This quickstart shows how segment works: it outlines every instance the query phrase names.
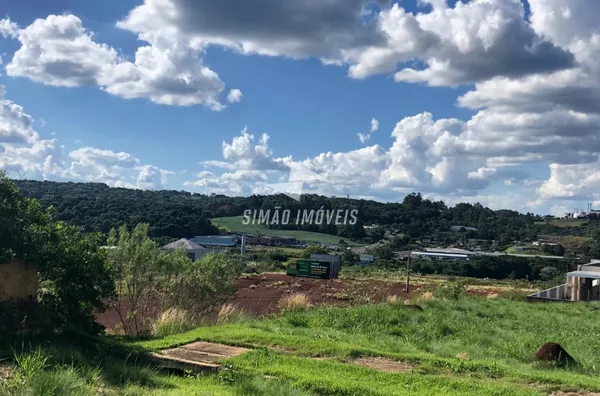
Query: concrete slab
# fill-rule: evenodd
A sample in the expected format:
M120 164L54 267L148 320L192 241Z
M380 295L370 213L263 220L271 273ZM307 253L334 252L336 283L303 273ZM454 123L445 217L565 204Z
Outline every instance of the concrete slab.
M196 342L184 345L174 348L167 349L151 354L152 359L160 367L181 370L189 370L195 372L217 371L220 366L219 362L224 359L237 356L250 351L250 349L206 342Z

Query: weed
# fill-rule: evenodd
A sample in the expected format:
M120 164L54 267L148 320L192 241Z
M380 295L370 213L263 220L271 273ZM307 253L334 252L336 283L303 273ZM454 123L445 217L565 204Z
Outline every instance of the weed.
M238 321L246 317L246 314L244 310L231 303L222 306L218 312L217 323L221 324L225 323L229 323Z
M176 308L170 308L161 313L152 326L153 334L158 337L161 337L173 334L183 333L195 327L196 323L193 317L190 317L187 311Z
M306 294L300 293L296 293L288 295L281 298L278 305L281 311L301 310L306 309L312 306L309 298Z

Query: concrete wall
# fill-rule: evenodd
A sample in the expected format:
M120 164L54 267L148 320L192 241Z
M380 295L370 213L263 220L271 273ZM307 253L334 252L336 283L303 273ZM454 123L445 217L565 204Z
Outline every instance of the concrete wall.
M11 299L25 299L37 296L37 270L36 266L30 264L26 264L20 261L15 260L5 263L0 263L0 301Z

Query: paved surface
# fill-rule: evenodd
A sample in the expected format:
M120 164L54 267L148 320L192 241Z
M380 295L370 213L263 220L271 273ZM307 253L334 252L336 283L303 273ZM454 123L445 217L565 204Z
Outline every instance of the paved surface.
M163 350L152 354L152 357L160 367L167 368L185 370L190 370L195 372L212 371L217 371L220 366L219 362L226 358L238 356L249 351L249 349L205 342L196 342L184 345L179 347Z

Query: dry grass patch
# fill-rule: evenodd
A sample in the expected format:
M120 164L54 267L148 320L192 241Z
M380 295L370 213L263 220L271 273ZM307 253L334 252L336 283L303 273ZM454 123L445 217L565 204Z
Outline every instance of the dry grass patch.
M159 337L186 332L192 329L196 326L196 322L193 316L189 315L187 311L177 308L169 308L161 313L161 315L154 321L152 328L152 335Z
M350 363L358 365L380 371L385 372L405 372L412 371L413 367L405 362L378 357L365 357L352 360Z
M279 309L283 311L298 310L305 309L311 307L312 305L309 298L306 294L302 293L295 293L293 294L287 295L281 298L278 305Z
M220 309L218 313L217 319L217 323L221 324L226 323L234 322L245 317L246 317L246 312L232 303L224 304Z
M399 302L400 300L400 298L396 295L386 296L386 301L391 304L394 304Z

